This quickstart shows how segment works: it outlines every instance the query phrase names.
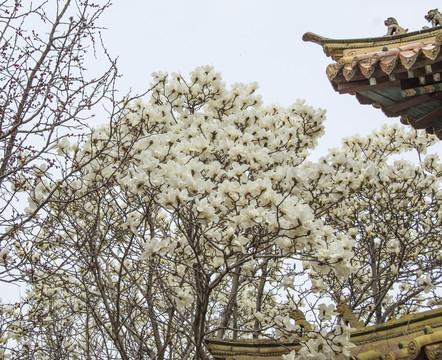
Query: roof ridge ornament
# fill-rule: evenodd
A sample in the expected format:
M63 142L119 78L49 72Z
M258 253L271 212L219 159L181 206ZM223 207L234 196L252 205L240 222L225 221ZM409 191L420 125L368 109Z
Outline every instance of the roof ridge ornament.
M301 310L297 309L296 309L292 311L291 311L289 315L294 321L295 319L295 325L299 325L301 328L303 332L312 330L312 326L307 322L304 314Z
M332 58L334 62L327 66L326 74L334 89L341 94L354 94L361 104L370 104L381 109L389 117L407 117L409 125L416 129L424 129L430 134L434 134L442 141L442 72L441 68L442 54L442 15L438 9L431 9L425 19L432 23L433 27L427 27L423 29L409 32L398 25L396 19L390 17L384 22L388 27L388 34L375 37L350 39L330 39L309 32L303 35L303 40L321 45L326 56Z
M364 326L363 322L358 320L354 314L353 313L350 307L343 301L341 301L337 306L337 310L345 324L355 329L362 329Z
M438 11L437 7L436 9L429 10L428 13L425 17L426 20L431 23L432 27L442 26L442 14Z
M388 27L387 34L384 36L390 36L404 34L408 32L408 29L404 29L403 27L399 26L397 21L395 18L391 17L390 17L384 21L384 24Z

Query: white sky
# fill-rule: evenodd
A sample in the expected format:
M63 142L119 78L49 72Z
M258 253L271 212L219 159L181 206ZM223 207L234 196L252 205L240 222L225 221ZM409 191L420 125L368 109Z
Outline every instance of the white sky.
M327 109L327 115L325 136L320 139L317 154L324 154L328 148L339 146L343 137L357 133L365 134L385 123L399 123L399 118L388 118L379 110L367 105L360 105L353 95L341 95L334 91L326 76L325 69L332 60L326 57L320 45L302 42L302 36L305 32L310 31L326 37L339 39L372 37L386 35L385 18L395 17L400 25L412 32L430 24L423 18L430 9L441 7L439 0L414 1L408 0L335 1L315 0L306 1L286 0L114 0L114 5L102 16L102 25L108 29L104 31L104 38L111 54L118 57L119 70L123 75L119 85L122 95L130 89L137 93L146 90L150 82L152 72L160 71L188 73L196 67L202 65L213 65L227 83L257 81L265 103L277 102L287 107L298 98L305 99L309 105ZM432 152L442 152L442 142Z

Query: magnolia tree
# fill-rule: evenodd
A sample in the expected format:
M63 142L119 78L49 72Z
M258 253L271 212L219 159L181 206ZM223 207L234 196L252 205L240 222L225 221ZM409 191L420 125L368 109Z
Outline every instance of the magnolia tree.
M299 102L287 108L276 105L264 106L256 91L256 84L235 84L228 90L219 75L209 67L196 68L187 79L178 74L155 74L149 101L128 103L123 114L107 125L94 130L87 141L81 143L60 141L58 146L75 172L71 181L60 180L56 187L44 176L33 177L29 203L44 209L31 242L23 237L19 260L28 264L27 280L29 289L19 308L8 307L4 314L4 340L13 358L36 358L201 359L209 358L203 340L207 337L233 338L266 336L291 339L300 334L303 329L290 320L290 312L303 306L310 290L297 285L297 280L308 281L295 263L304 260L315 274L332 274L343 282L352 270L350 262L354 240L316 217L306 195L309 180L302 164L323 131L324 112L315 110ZM331 356L338 351L348 354L348 332L344 325L332 336L326 336L324 328L316 327L309 332L321 351ZM320 320L329 321L336 315L329 306Z
M106 61L100 61L108 68L95 77L85 70L84 64L95 49L100 52L100 46L95 47L97 29L95 23L108 4L101 5L67 0L42 1L38 4L17 0L3 0L0 5L0 190L0 281L13 281L21 279L24 264L14 251L23 252L21 243L16 241L19 233L24 231L30 233L33 227L32 220L47 202L50 196L38 196L50 184L52 192L56 191L57 185L48 175L55 174L63 180L79 169L74 168L66 169L64 157L56 149L57 144L67 142L69 137L84 132L91 115L89 109L105 98L112 99L113 93L112 87L116 76L115 64L103 53ZM18 194L36 187L36 199L25 213L22 202L27 200ZM44 186L39 178L45 178Z
M437 155L424 156L432 140L397 127L382 129L365 138L355 137L344 140L342 149L333 150L316 164L308 164L311 180L307 188L311 195L309 203L314 209L314 214L340 233L349 235L355 240L354 255L350 262L354 271L344 282L331 272L324 277L324 270L317 274L311 273L315 286L323 293L327 292L335 302L345 301L364 324L380 323L409 312L441 305L442 261L441 235L442 203L441 183L442 167ZM411 150L416 152L420 161L417 165L401 159L398 155Z

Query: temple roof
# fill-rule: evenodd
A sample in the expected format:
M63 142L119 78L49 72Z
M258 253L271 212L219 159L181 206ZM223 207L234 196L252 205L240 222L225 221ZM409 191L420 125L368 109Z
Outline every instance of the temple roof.
M321 45L325 53L335 61L327 67L326 73L334 89L341 94L348 93L356 96L361 104L370 104L380 109L389 117L401 117L401 122L417 129L425 129L430 133L434 133L442 140L442 83L441 79L442 65L442 26L437 26L429 29L396 35L391 35L373 38L339 40L326 38L310 33L305 33L302 40L313 42Z
M442 308L416 314L406 315L396 320L391 320L385 323L358 329L351 334L351 342L357 346L350 351L356 360L375 360L382 358L388 360L399 359L403 360L420 359L431 360L442 359ZM300 348L300 341L288 342L263 339L255 340L231 340L209 339L206 342L209 350L216 360L282 360L282 355Z

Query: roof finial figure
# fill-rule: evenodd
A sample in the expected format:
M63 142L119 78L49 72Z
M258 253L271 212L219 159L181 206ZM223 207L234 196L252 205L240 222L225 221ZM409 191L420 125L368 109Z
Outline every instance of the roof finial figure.
M384 23L388 28L387 34L384 36L389 36L403 34L407 32L408 30L409 29L405 29L398 25L398 23L396 19L392 17L389 17L388 19L384 21Z
M338 304L337 309L338 313L342 316L342 319L346 325L348 325L354 329L358 329L363 328L364 325L363 322L359 321L353 313L351 309L349 307L345 302L342 301Z
M429 22L431 22L432 27L441 26L442 24L442 14L437 10L439 9L431 9L425 17L425 19Z

